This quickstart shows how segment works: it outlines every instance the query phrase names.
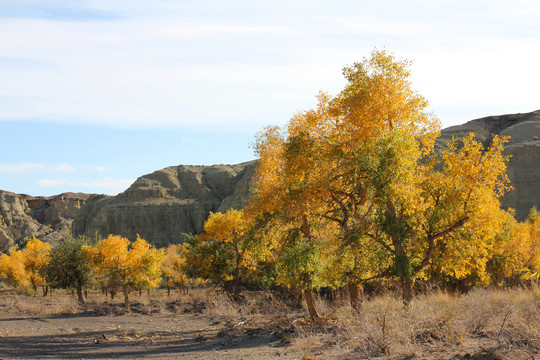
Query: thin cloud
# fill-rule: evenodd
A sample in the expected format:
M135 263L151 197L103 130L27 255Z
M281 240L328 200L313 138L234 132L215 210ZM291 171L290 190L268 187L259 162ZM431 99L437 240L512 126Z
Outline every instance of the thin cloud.
M46 3L39 1L4 0L2 6L2 12L0 12L0 18L34 18L47 19L57 21L101 21L119 19L118 15L114 13L101 11L84 6L76 2L54 1L49 1Z
M103 179L83 181L75 181L60 179L43 179L36 182L37 185L43 187L57 187L59 186L66 187L66 186L78 188L97 188L115 191L118 192L122 191L129 187L135 180L129 179L119 179L105 178Z
M435 105L442 102L452 102L449 107L469 109L471 105L460 101L471 98L475 103L488 102L492 106L505 102L529 108L537 103L536 88L540 74L529 60L539 57L540 6L532 1L509 2L500 0L439 2L382 0L377 2L342 1L321 3L307 8L303 2L278 1L270 6L264 2L202 0L194 2L118 0L112 1L85 1L83 6L57 1L49 2L12 0L8 2L10 16L0 21L0 33L11 34L0 38L0 66L0 77L5 85L0 91L0 98L12 97L1 106L0 121L38 119L45 121L98 123L127 128L151 126L186 127L214 126L238 131L258 129L267 124L285 122L295 111L312 107L314 97L320 89L333 91L342 87L341 67L359 60L375 47L383 47L429 66L415 67L413 85L419 77L433 82L424 95ZM467 76L484 72L489 67L490 75L483 84L497 92L476 91L472 96L446 96L464 93L476 79ZM103 15L112 14L114 21L90 21ZM476 53L491 55L480 63L475 61ZM501 79L501 69L512 77ZM440 52L448 52L450 57L439 57ZM446 115L443 110L439 115L444 120ZM512 54L508 62L504 54Z
M38 180L37 183L38 185L44 187L52 187L66 185L68 182L69 181L61 180L48 179Z
M109 167L103 166L87 166L86 169L92 171L101 172L105 172L110 170Z
M0 164L0 174L20 174L34 172L72 172L76 169L72 166L67 164L63 164L55 166L46 165L42 164L38 164L26 163L27 164L13 165L4 165Z

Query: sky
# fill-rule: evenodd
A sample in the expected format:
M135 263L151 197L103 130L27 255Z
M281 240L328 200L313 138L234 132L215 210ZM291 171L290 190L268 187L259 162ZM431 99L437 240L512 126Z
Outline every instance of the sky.
M255 158L251 145L257 132L267 125L284 125L295 113L313 108L320 90L336 95L344 86L342 68L369 56L373 49L385 49L400 59L412 60L412 87L430 101L429 108L446 127L489 115L530 112L540 109L540 2L533 0L430 0L249 1L245 0L80 0L60 1L38 0L0 0L0 189L18 193L46 196L70 191L114 195L125 190L138 177L162 168L182 164L204 165L241 163Z

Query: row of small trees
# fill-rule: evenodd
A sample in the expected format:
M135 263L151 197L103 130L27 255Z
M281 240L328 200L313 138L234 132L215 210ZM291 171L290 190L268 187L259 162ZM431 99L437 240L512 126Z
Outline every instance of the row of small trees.
M211 213L205 224L205 234L189 237L184 244L172 245L165 249L157 249L141 238L133 242L120 236L111 235L104 240L91 240L85 237L69 237L60 241L56 247L51 250L50 244L34 238L30 239L23 250L12 248L9 254L0 255L0 278L6 278L8 284L19 287L31 286L36 293L40 287L44 296L48 294L50 287L75 290L80 303L86 302L86 289L94 287L109 290L112 296L118 289L123 292L126 309L129 309L129 295L132 291L151 290L161 284L169 291L175 287L181 290L197 280L203 279L224 287L234 299L240 299L242 288L267 289L283 286L293 293L303 292L309 294L302 286L306 280L298 277L299 272L310 272L312 290L324 287L338 289L347 285L347 274L339 273L351 258L343 257L343 251L332 246L332 233L310 244L285 244L281 249L269 243L281 238L283 229L274 228L270 231L246 211L230 210L225 213ZM461 283L467 286L517 284L530 280L537 280L540 272L540 212L533 209L528 219L520 224L508 212L499 230L481 245L486 251L475 254L477 263L460 263L459 271L445 272L441 267L449 265L433 262L423 278L439 285ZM348 287L352 307L358 308L360 301L359 286ZM365 285L373 284L375 279L364 281Z
M8 284L20 287L31 285L36 293L38 288L43 288L43 296L47 295L49 287L75 289L80 302L86 302L86 291L89 287L98 286L109 291L113 294L119 289L123 294L126 308L129 309L129 293L134 290L150 290L162 283L170 289L171 286L182 286L186 279L183 272L180 248L172 244L168 249L156 249L143 239L138 238L133 242L121 236L111 235L105 239L93 241L83 237L63 239L52 251L50 245L35 238L30 239L24 249L20 250L13 248L9 254L0 255L0 278L6 278Z

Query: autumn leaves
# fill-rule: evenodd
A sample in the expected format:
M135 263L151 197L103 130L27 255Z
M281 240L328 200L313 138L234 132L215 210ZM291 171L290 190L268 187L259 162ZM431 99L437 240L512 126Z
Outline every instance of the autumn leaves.
M10 255L4 253L0 257L0 277L6 277L8 285L19 286L31 285L35 292L38 288L42 288L43 296L47 295L48 287L43 270L49 261L50 255L50 245L35 238L33 238L28 241L26 248L22 250L18 250L13 248Z
M274 235L264 238L290 279L283 279L283 284L301 288L308 303L313 288L326 287L356 289L359 285L375 279L397 280L401 287L404 303L408 304L412 299L414 282L418 279L486 279L486 266L493 256L493 240L500 229L505 213L501 210L498 199L509 187L505 172L507 159L503 154L504 139L494 136L488 149L475 140L473 135L453 141L441 150L435 150L434 141L439 134L439 122L426 110L427 100L411 90L407 62L398 60L384 51L374 51L371 57L344 70L347 83L343 91L334 97L321 93L317 108L295 115L284 128L268 127L258 135L255 150L260 159L254 186L254 201L247 211L255 218L265 222ZM313 304L308 304L311 316L318 316Z
M249 283L256 287L280 286L303 295L311 317L318 317L313 291L322 288L349 289L351 307L360 308L362 286L398 284L405 304L413 299L415 281L422 280L434 286L498 284L537 278L540 270L540 216L534 210L526 222L518 223L509 212L501 210L498 198L509 189L503 145L508 140L494 136L486 147L470 135L437 148L434 143L441 129L438 120L426 110L427 101L411 89L407 62L397 60L385 51L374 51L369 58L344 69L347 84L337 96L320 93L316 108L295 115L284 128L267 127L258 134L254 146L259 162L252 186L253 200L243 211L230 210L225 213L211 213L204 226L205 234L165 251L156 249L140 238L131 244L127 239L112 235L93 246L83 246L88 262L101 282L122 289L128 308L130 290L157 287L162 273L166 287L181 286L190 278L203 278L226 287L235 299L239 299L241 287ZM47 245L31 239L27 249L0 257L0 272L12 282L31 282L35 288L45 282L34 271L46 260Z
M36 290L41 286L45 297L50 285L60 288L71 288L77 291L79 302L86 302L85 294L87 289L97 286L115 293L118 289L123 292L125 307L129 311L129 295L133 290L154 289L162 282L162 272L166 277L168 286L177 285L182 273L180 269L173 266L181 257L174 244L168 249L156 249L143 239L138 238L133 242L120 236L111 235L94 244L84 237L64 239L57 247L51 251L50 245L35 238L29 240L25 249L21 250L13 249L10 254L3 254L0 258L0 277L6 277L8 284L18 287L23 287L29 284Z
M126 309L129 310L129 294L132 289L153 289L161 282L161 266L164 256L164 252L153 247L147 242L139 237L132 243L126 238L119 236L110 235L109 237L101 241L94 247L88 247L87 252L96 274L99 278L104 280L108 286L119 287L124 295L124 301Z

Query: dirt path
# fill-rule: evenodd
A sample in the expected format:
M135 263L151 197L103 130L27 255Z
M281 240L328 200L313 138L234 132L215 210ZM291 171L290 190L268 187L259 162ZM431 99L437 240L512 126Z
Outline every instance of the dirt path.
M3 314L0 317L0 359L206 359L299 359L302 355L294 350L283 338L283 334L241 322L233 324L203 315L181 314L168 315L158 314L147 315L141 314L111 315L102 316L92 315L77 315L40 317L24 316L11 316Z

